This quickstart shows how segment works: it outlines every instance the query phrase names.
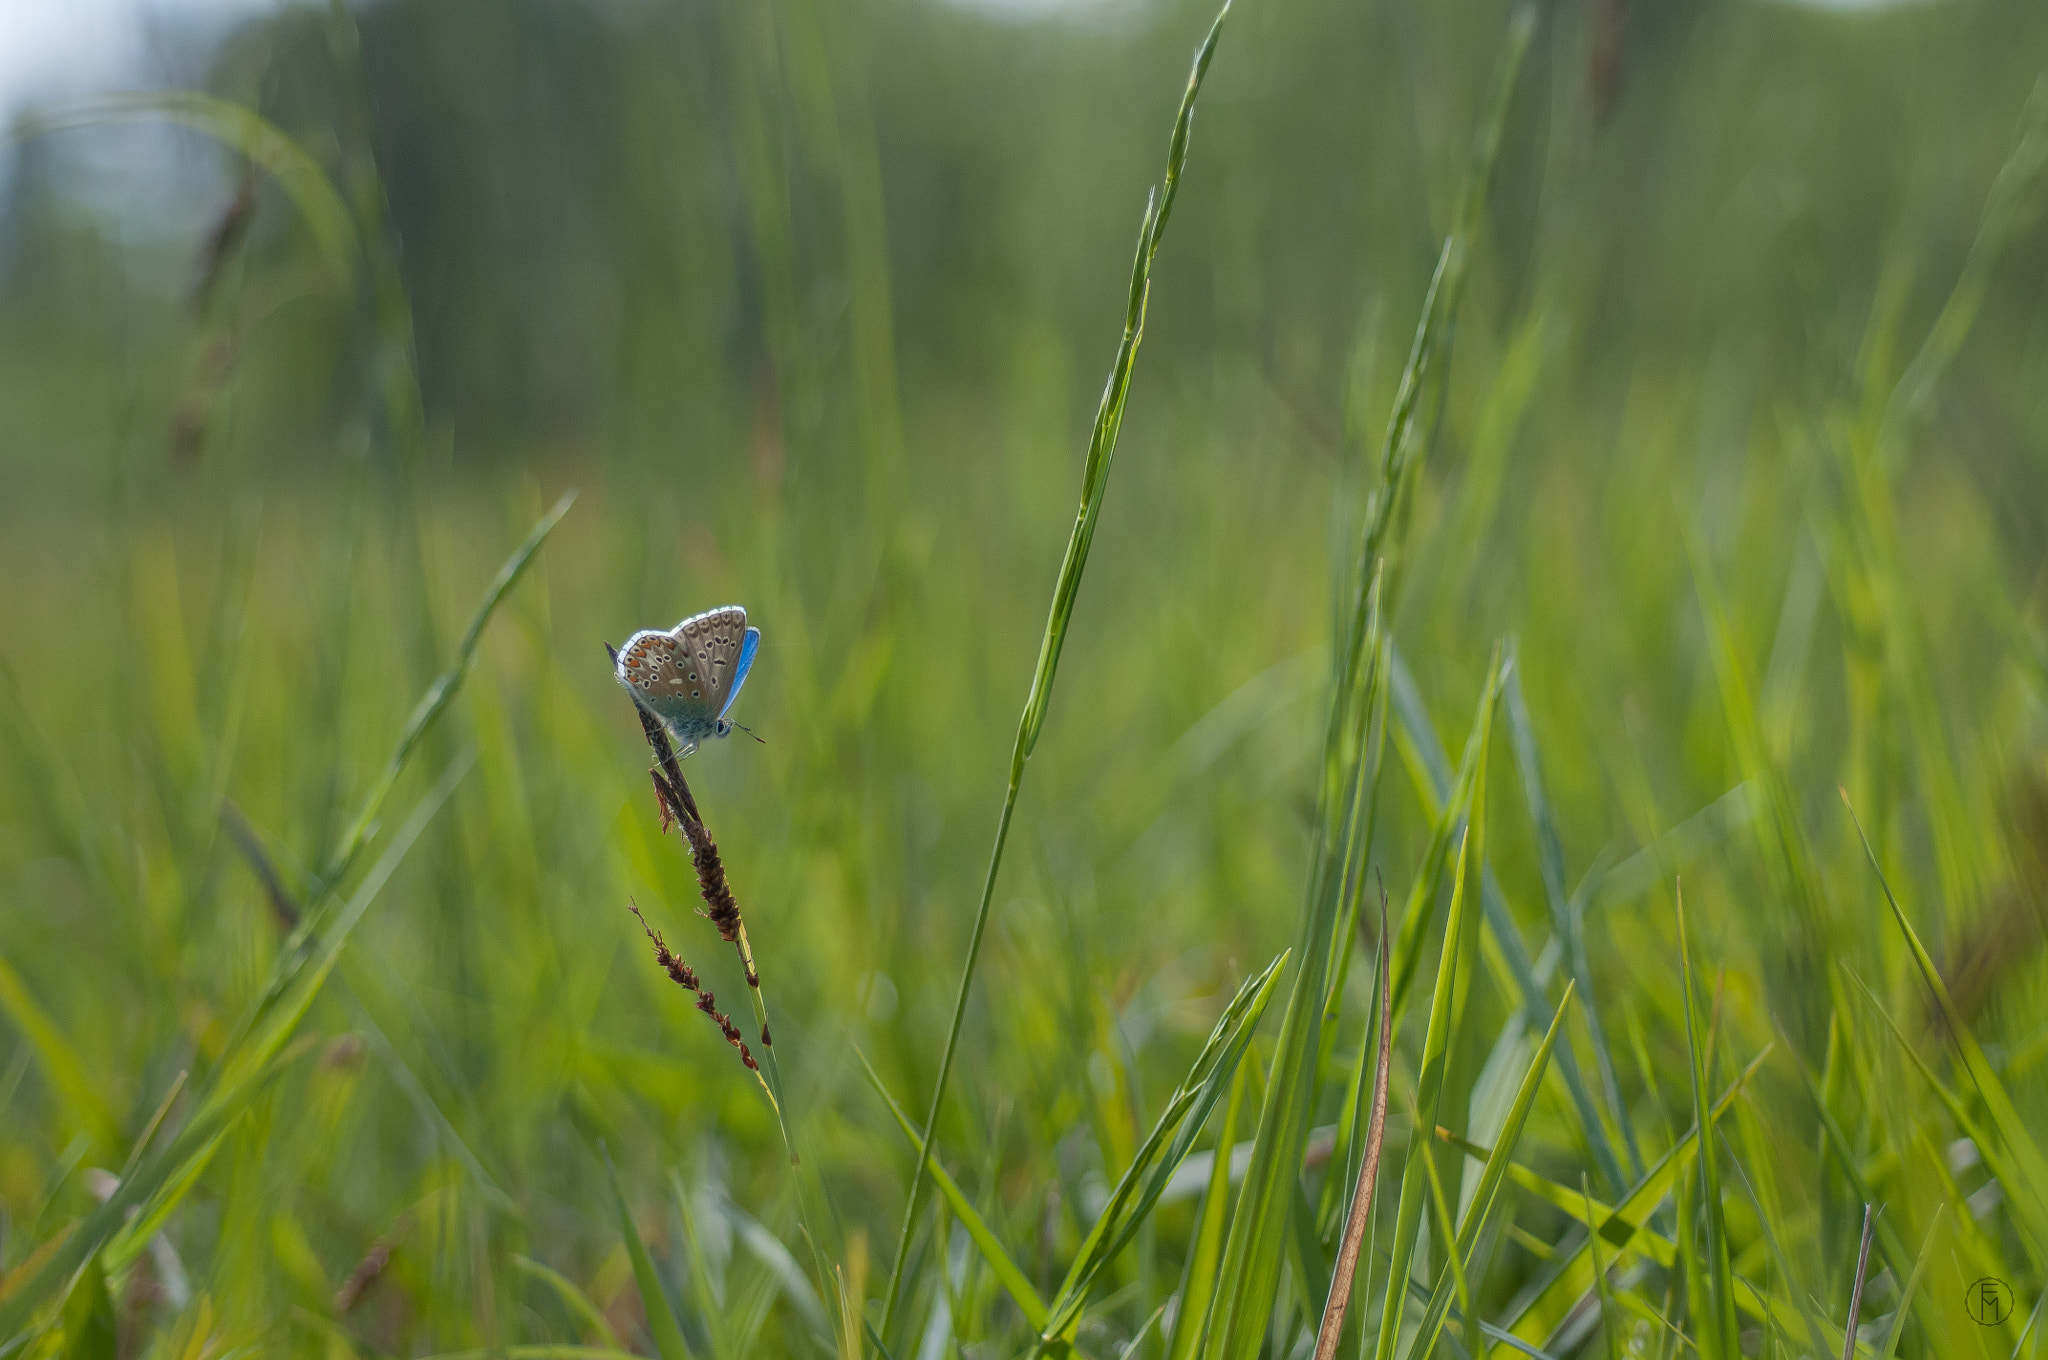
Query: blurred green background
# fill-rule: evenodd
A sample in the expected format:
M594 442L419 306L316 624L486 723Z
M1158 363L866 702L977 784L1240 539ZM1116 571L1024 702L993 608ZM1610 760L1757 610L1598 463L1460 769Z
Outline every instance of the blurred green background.
M177 1078L218 1059L283 938L228 804L294 895L306 893L501 562L564 489L581 495L485 633L475 672L401 780L364 867L443 772L474 761L371 908L305 1026L322 1041L234 1128L160 1239L176 1263L116 1275L123 1354L212 1343L370 1356L604 1337L520 1256L563 1273L629 1347L643 1324L597 1148L609 1145L698 1348L717 1355L758 1293L769 1353L805 1353L803 1316L746 1244L756 1219L796 1247L792 1183L761 1090L650 959L630 898L739 1016L745 984L704 921L681 842L659 836L638 728L600 644L736 601L766 637L737 716L766 740L717 743L686 766L747 914L790 1091L843 1219L884 1271L912 1157L850 1055L856 1043L908 1106L927 1099L1102 379L1121 325L1131 242L1208 10L1172 0L1017 13L916 0L389 0L341 11L301 4L163 44L165 82L226 103L83 100L16 116L0 209L0 1272L92 1207L92 1167L117 1172ZM2045 1108L2048 756L2048 244L2023 112L2048 53L2048 9L2027 0L1946 0L1857 10L1709 0L1582 0L1545 6L1512 105L1434 440L1413 491L1388 617L1426 714L1455 753L1499 639L1512 638L1570 877L1622 864L1588 929L1601 1002L1643 1136L1689 1121L1669 889L1677 870L1739 1062L1784 1025L1816 1070L1830 1057L1821 957L1892 930L1835 790L1845 784L1928 945L2028 1111ZM941 1143L1044 1290L1231 989L1291 940L1305 880L1331 640L1381 433L1497 62L1504 4L1240 0L1205 88L1095 553L1021 805ZM1760 1129L1785 1112L1786 1233L1840 1280L1839 1226L1796 1068L1761 1077ZM1549 932L1535 834L1498 741L1489 853L1533 953ZM1768 765L1812 850L1833 934L1807 934L1740 786ZM1429 835L1413 742L1394 740L1375 855L1400 900ZM1098 1354L1114 1354L1176 1275L1190 1207L1173 1202L1126 1272L1148 1304L1108 1307ZM1911 1167L1950 1135L1901 1136L1891 1171L1932 1199L1892 1210L1914 1249L1944 1188ZM1927 1012L1891 939L1863 975L1917 1027ZM1831 451L1844 430L1885 430L1861 481ZM1561 1115L1530 1135L1559 1167L1585 1158ZM351 1299L336 1292L380 1242L390 1262ZM1753 733L1732 725L1728 664L1755 702ZM1875 1025L1863 1068L1905 1070ZM693 1295L686 1248L716 1268L713 1295ZM1702 590L1728 609L1719 652Z

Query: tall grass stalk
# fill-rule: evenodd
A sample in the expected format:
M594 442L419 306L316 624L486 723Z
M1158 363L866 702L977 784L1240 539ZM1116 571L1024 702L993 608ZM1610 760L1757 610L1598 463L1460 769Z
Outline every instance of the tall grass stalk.
M1080 507L1056 584L1052 606L1012 754L1006 792L927 1113L884 1299L881 1335L888 1336L903 1294L905 1268L924 1207L928 1178L928 1162L963 1024L1024 769L1045 721L1058 664L1102 506L1145 323L1153 263L1175 203L1188 150L1194 107L1231 5L1225 0L1195 57L1171 135L1163 183L1146 204L1131 276L1123 334L1097 413L1086 458Z

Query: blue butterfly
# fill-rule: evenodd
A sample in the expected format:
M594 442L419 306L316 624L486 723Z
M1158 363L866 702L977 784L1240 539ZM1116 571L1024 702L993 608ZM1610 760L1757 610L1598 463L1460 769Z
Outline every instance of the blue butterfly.
M747 626L745 609L728 605L687 618L670 631L646 630L635 633L617 654L615 676L641 704L660 718L681 744L685 756L710 737L726 737L735 725L727 716L746 679L760 643L760 630Z

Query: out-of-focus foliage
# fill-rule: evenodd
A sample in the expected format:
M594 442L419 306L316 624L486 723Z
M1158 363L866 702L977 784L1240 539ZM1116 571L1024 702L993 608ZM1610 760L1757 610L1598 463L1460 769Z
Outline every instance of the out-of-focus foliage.
M1014 14L903 0L410 0L345 9L297 3L202 42L165 35L166 95L27 111L11 129L0 208L0 1300L35 1298L24 1354L423 1354L569 1344L716 1357L855 1352L883 1294L915 1150L860 1065L914 1118L929 1097L1099 393L1129 301L1130 247L1208 10L1175 1ZM1379 630L1357 631L1358 535L1440 247L1454 228L1510 19L1505 4L1238 0L1205 83L1089 571L1011 836L937 1146L938 1206L919 1226L887 1344L898 1360L1026 1352L1055 1299L1082 1355L1305 1354L1322 1311L1372 1073L1376 915L1355 890L1383 873L1404 953L1379 1211L1345 1348L1413 1335L1383 1322L1389 1256L1415 1261L1410 1315L1471 1354L1481 1318L1552 1354L1840 1354L1866 1199L1884 1200L1860 1308L1870 1354L2010 1356L2048 1276L2048 872L2047 303L2048 9L2025 0L1935 0L1881 9L1601 0L1543 5L1510 95L1456 310L1437 316L1411 476L1388 522ZM746 914L805 1170L792 1172L762 1087L652 960L629 898L746 1027L743 973L704 921L682 843L661 835L639 729L599 644L734 600L766 634L734 736L686 765ZM566 487L582 493L495 611L461 691L413 749L359 856L341 853L400 736L507 556ZM294 919L366 907L274 1070L240 1071ZM218 1143L61 1282L34 1283L105 1201L202 1133L220 1090L236 1096ZM1146 1187L1196 1097L1208 1131L1088 1288L1061 1288L1116 1186ZM1363 737L1326 743L1335 650L1371 660L1335 690ZM2016 1315L1981 1325L1968 1287L2007 1283ZM1270 1008L1237 990L1293 942ZM1350 841L1331 789L1377 790ZM1419 1101L1472 1153L1414 1138ZM1241 1309L1205 1336L1185 1302ZM1253 1168L1238 1200L1219 1136Z

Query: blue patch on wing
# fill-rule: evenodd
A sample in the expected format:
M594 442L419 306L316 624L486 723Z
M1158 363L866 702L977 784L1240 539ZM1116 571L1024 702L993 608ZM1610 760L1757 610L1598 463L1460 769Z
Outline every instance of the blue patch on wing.
M760 630L750 627L745 632L730 689L724 705L717 716L721 719L728 713L739 695L753 663L760 641Z

